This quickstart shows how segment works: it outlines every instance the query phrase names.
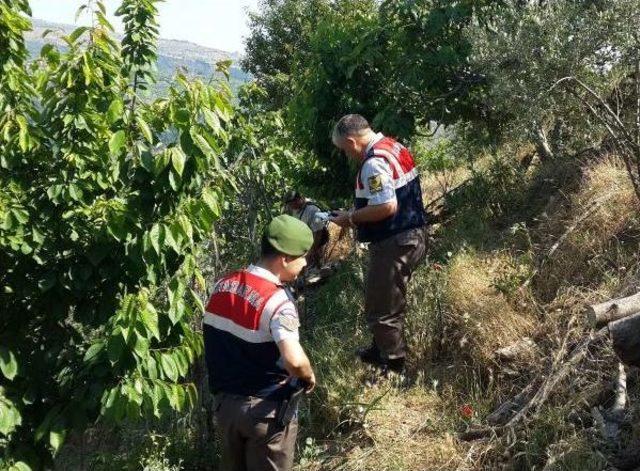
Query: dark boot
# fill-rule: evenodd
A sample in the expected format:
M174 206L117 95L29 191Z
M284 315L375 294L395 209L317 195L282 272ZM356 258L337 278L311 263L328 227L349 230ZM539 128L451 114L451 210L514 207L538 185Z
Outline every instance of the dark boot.
M375 343L372 343L372 345L368 347L363 347L358 349L356 353L360 360L364 363L376 366L385 366L388 362L382 358L381 353Z
M389 371L400 374L403 374L405 369L405 359L406 358L403 357L399 358L391 359L387 360L387 364Z

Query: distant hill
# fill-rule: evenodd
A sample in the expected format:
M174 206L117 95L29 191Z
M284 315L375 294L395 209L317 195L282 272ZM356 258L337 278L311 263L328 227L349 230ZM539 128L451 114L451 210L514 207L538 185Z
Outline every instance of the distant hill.
M231 84L234 89L250 80L250 76L243 71L239 65L240 55L216 49L206 47L187 41L167 39L160 38L158 46L158 78L157 93L162 93L164 88L163 83L173 75L177 69L186 69L189 75L208 78L215 74L215 64L220 61L230 59L234 62L231 68ZM33 18L33 30L26 35L26 43L32 57L36 57L45 44L52 43L64 49L65 44L59 37L70 33L77 27L73 25L53 23ZM43 39L43 33L47 30L54 30ZM122 36L117 34L116 38L121 39Z

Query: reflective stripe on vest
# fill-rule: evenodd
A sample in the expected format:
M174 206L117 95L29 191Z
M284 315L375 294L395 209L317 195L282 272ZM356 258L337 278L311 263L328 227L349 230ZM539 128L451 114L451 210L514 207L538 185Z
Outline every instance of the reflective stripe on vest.
M371 158L382 158L388 163L392 173L392 181L396 194L398 209L395 215L383 221L359 225L357 232L357 239L362 242L376 242L398 233L425 225L425 217L421 191L419 175L413 158L408 149L393 139L385 137L372 146L362 163L356 179L355 200L355 208L360 209L368 205L368 201L361 175L363 164Z
M248 342L264 342L272 340L267 331L260 331L260 321L264 314L270 318L278 306L287 299L286 294L280 286L261 277L244 271L231 274L217 282L206 309L204 320L205 324L226 331L239 337ZM271 298L278 293L278 298L272 301ZM272 312L264 313L265 308Z
M246 271L229 274L217 282L206 308L204 316L204 325L205 357L209 374L210 387L213 392L221 391L234 394L251 396L277 398L281 391L281 383L289 376L279 363L280 357L279 350L270 333L269 324L273 316L284 304L290 300L282 286Z

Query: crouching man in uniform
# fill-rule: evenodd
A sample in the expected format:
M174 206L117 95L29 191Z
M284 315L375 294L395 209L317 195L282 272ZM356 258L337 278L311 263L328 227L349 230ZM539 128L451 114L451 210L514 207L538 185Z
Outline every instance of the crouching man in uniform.
M297 310L282 283L294 281L306 264L305 256L313 242L311 230L302 222L290 216L283 215L275 218L267 227L263 236L261 257L258 263L224 277L216 283L204 315L204 334L205 354L210 386L216 400L216 418L222 444L222 469L230 471L284 471L292 469L297 431L297 417L284 424L278 419L283 406L301 386L309 393L315 386L315 376L308 358L299 342L299 320Z
M304 197L297 191L291 190L286 193L284 198L285 210L286 213L300 220L309 226L313 233L314 242L312 247L307 255L307 262L310 267L320 267L321 263L323 249L329 239L329 233L325 222L316 216L323 211L320 206L313 201Z
M419 176L410 151L394 140L372 130L364 117L354 114L342 117L334 127L333 144L360 165L355 186L355 210L340 214L333 222L344 227L356 228L358 242L369 242L369 264L365 284L365 314L368 325L373 335L371 347L359 349L358 355L363 362L381 367L385 371L400 373L404 372L406 349L403 328L407 303L406 296L408 283L414 270L424 258L426 250L425 217Z

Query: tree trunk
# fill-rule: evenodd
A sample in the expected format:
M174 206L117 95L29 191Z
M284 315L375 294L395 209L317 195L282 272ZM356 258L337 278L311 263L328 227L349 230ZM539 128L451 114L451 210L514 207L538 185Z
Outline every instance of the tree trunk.
M640 312L616 321L609 324L609 329L613 343L614 350L622 362L630 366L640 367Z
M590 323L598 327L634 314L640 312L640 293L631 296L612 300L592 306L587 306L586 313Z

